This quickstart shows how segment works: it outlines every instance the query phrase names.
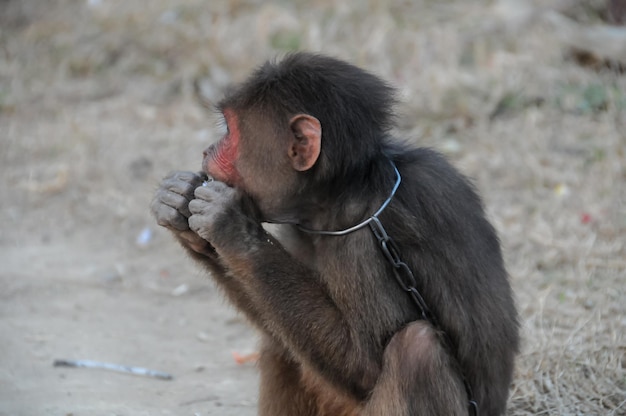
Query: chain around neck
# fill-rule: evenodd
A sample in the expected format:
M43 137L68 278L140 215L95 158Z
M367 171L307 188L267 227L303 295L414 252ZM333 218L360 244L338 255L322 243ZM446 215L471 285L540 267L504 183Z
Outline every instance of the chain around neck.
M358 230L368 225L378 217L390 203L398 188L401 182L401 176L395 164L390 159L390 162L394 169L396 176L396 181L392 190L388 198L383 203L379 209L370 217L362 222L346 229L337 231L317 230L308 229L298 224L295 226L300 230L309 234L336 236L342 236Z

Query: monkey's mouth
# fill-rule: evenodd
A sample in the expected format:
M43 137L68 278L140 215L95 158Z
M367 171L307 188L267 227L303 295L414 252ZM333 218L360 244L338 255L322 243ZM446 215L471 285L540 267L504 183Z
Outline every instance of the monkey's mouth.
M208 183L212 182L215 180L211 175L205 174L203 175L204 179L202 183L203 188L204 187L208 185Z

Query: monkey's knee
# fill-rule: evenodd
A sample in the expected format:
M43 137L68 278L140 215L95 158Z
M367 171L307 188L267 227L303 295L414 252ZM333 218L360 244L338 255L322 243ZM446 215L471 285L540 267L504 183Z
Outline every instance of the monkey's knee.
M435 330L426 321L418 321L410 324L395 334L385 349L383 360L383 370L369 400L365 407L365 415L389 414L408 415L467 415L466 395L462 381L455 369L454 361L442 345Z
M419 367L423 370L427 370L432 367L436 366L439 356L442 352L442 348L435 331L430 324L425 321L417 321L408 325L393 336L386 348L384 359L389 365L398 366L399 370L412 371L414 367Z

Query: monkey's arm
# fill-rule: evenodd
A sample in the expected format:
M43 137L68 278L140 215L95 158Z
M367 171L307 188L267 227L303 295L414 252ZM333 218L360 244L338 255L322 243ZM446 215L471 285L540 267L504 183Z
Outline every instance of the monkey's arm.
M151 204L151 210L156 219L158 224L170 230L192 258L208 269L213 277L230 292L239 294L237 298L232 300L240 307L244 307L239 304L250 304L243 291L240 283L226 276L226 270L218 260L218 256L214 248L211 244L189 228L188 219L191 215L189 208L189 202L193 199L194 191L207 178L202 174L178 171L170 174L163 179Z
M215 248L220 263L231 280L239 283L239 291L234 293L226 286L229 295L255 324L274 335L335 384L343 387L360 399L364 399L375 383L380 371L380 357L383 352L376 349L372 334L353 324L344 315L316 272L295 259L271 235L266 232L235 190L219 182L214 182L205 187L196 188L195 199L189 203L189 227ZM247 297L247 302L238 301L243 294Z

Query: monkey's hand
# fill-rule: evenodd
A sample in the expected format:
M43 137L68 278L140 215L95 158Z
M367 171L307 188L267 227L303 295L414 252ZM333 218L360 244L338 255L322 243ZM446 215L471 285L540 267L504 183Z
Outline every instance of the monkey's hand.
M208 242L190 229L188 220L191 215L189 208L189 202L194 198L194 190L201 185L206 178L203 174L198 174L191 172L184 172L178 171L170 174L163 179L151 204L151 210L158 224L172 231L183 245L188 248L197 253L207 255L214 255L214 250Z
M265 233L256 214L256 210L252 202L242 197L236 189L216 180L208 183L195 189L195 198L189 204L189 210L191 214L189 218L189 227L202 238L210 242L221 256L225 254L241 254L246 251L253 250L258 246L257 242Z

